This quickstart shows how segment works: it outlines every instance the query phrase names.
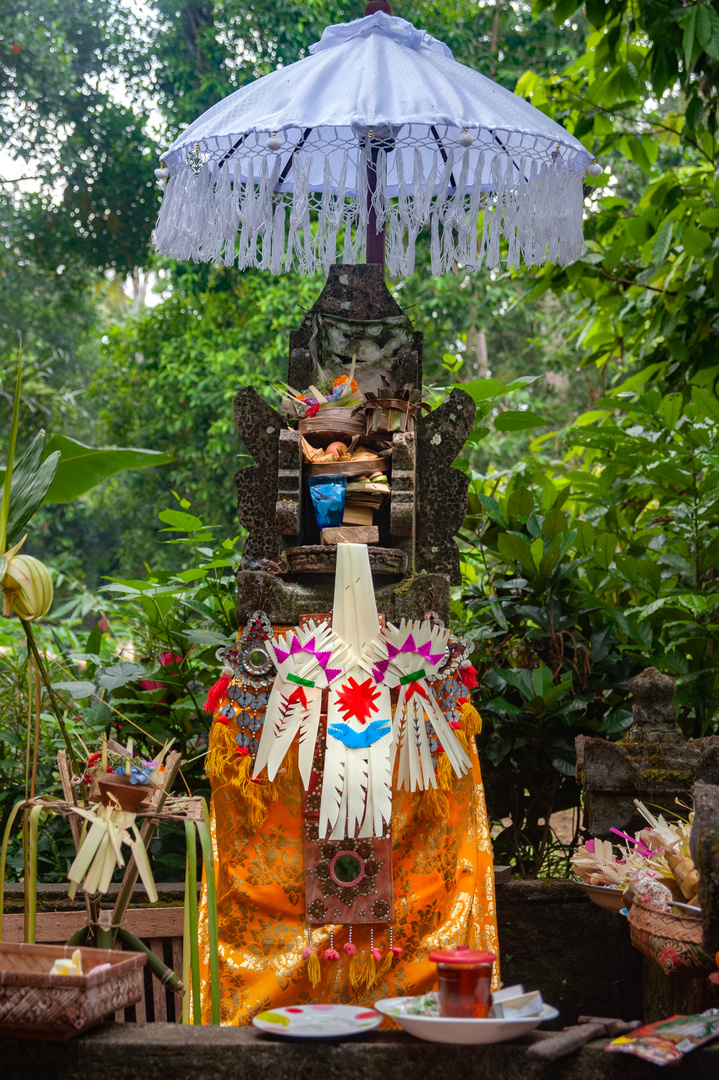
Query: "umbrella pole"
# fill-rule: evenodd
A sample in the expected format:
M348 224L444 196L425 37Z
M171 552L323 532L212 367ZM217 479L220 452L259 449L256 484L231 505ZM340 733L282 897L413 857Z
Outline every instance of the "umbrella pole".
M378 148L373 146L371 150L371 158L367 165L367 182L368 186L367 195L368 216L366 246L366 264L380 264L384 271L385 265L385 251L386 229L384 225L378 231L376 211L371 200L376 190L377 178L377 162Z

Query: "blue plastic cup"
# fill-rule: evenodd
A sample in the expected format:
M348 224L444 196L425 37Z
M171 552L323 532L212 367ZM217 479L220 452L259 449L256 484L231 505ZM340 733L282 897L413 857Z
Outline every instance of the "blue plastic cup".
M342 474L323 474L309 477L307 481L318 527L322 528L342 526L345 506L347 478Z

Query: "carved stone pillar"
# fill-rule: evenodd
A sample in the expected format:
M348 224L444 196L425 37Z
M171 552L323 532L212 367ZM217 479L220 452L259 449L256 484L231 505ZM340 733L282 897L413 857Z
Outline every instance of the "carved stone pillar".
M633 805L636 798L673 810L676 800L689 801L692 786L698 779L719 784L719 735L686 742L677 723L673 699L677 683L651 666L629 681L629 688L634 698L633 711L634 721L625 739L616 743L598 738L578 736L575 742L577 754L577 778L583 787L586 822L590 835L609 838L611 826L632 833L645 824Z

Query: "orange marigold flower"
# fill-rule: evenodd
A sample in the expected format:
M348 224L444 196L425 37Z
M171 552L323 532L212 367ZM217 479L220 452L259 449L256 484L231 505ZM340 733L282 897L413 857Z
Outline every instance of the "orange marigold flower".
M342 375L336 379L333 383L333 388L343 385L348 381L348 375Z
M350 386L351 384L351 390L356 392L358 389L358 385L356 381L357 380L352 380Z

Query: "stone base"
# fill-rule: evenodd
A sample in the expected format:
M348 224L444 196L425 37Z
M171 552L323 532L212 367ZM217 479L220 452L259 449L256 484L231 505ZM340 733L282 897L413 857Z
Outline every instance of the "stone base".
M234 1028L197 1027L166 1024L107 1024L71 1042L55 1046L49 1056L46 1044L25 1040L3 1040L3 1074L10 1080L83 1080L105 1076L118 1080L147 1080L150 1076L172 1080L348 1080L374 1080L378 1077L418 1080L533 1080L559 1076L564 1080L612 1080L620 1075L628 1080L649 1080L658 1076L656 1067L626 1056L605 1053L606 1040L597 1041L555 1063L529 1062L525 1056L527 1047L548 1036L538 1032L508 1043L483 1046L452 1046L423 1042L396 1030L379 1030L345 1040L295 1040L263 1035L252 1027ZM694 1080L714 1080L719 1073L719 1046L693 1051L671 1075Z
M296 579L291 581L267 571L245 569L237 574L237 607L239 624L243 626L253 612L261 608L274 625L296 626L301 616L331 611L334 597L334 578L332 573L310 573L298 575ZM421 574L393 582L379 576L375 581L375 593L378 611L389 622L397 622L403 618L412 619L423 617L425 612L434 611L448 624L449 616L450 586L448 576L441 574ZM308 550L331 554L334 565L335 549L318 546ZM386 550L370 548L370 561L374 575L378 572L372 562L374 552ZM396 548L394 554L403 555Z

